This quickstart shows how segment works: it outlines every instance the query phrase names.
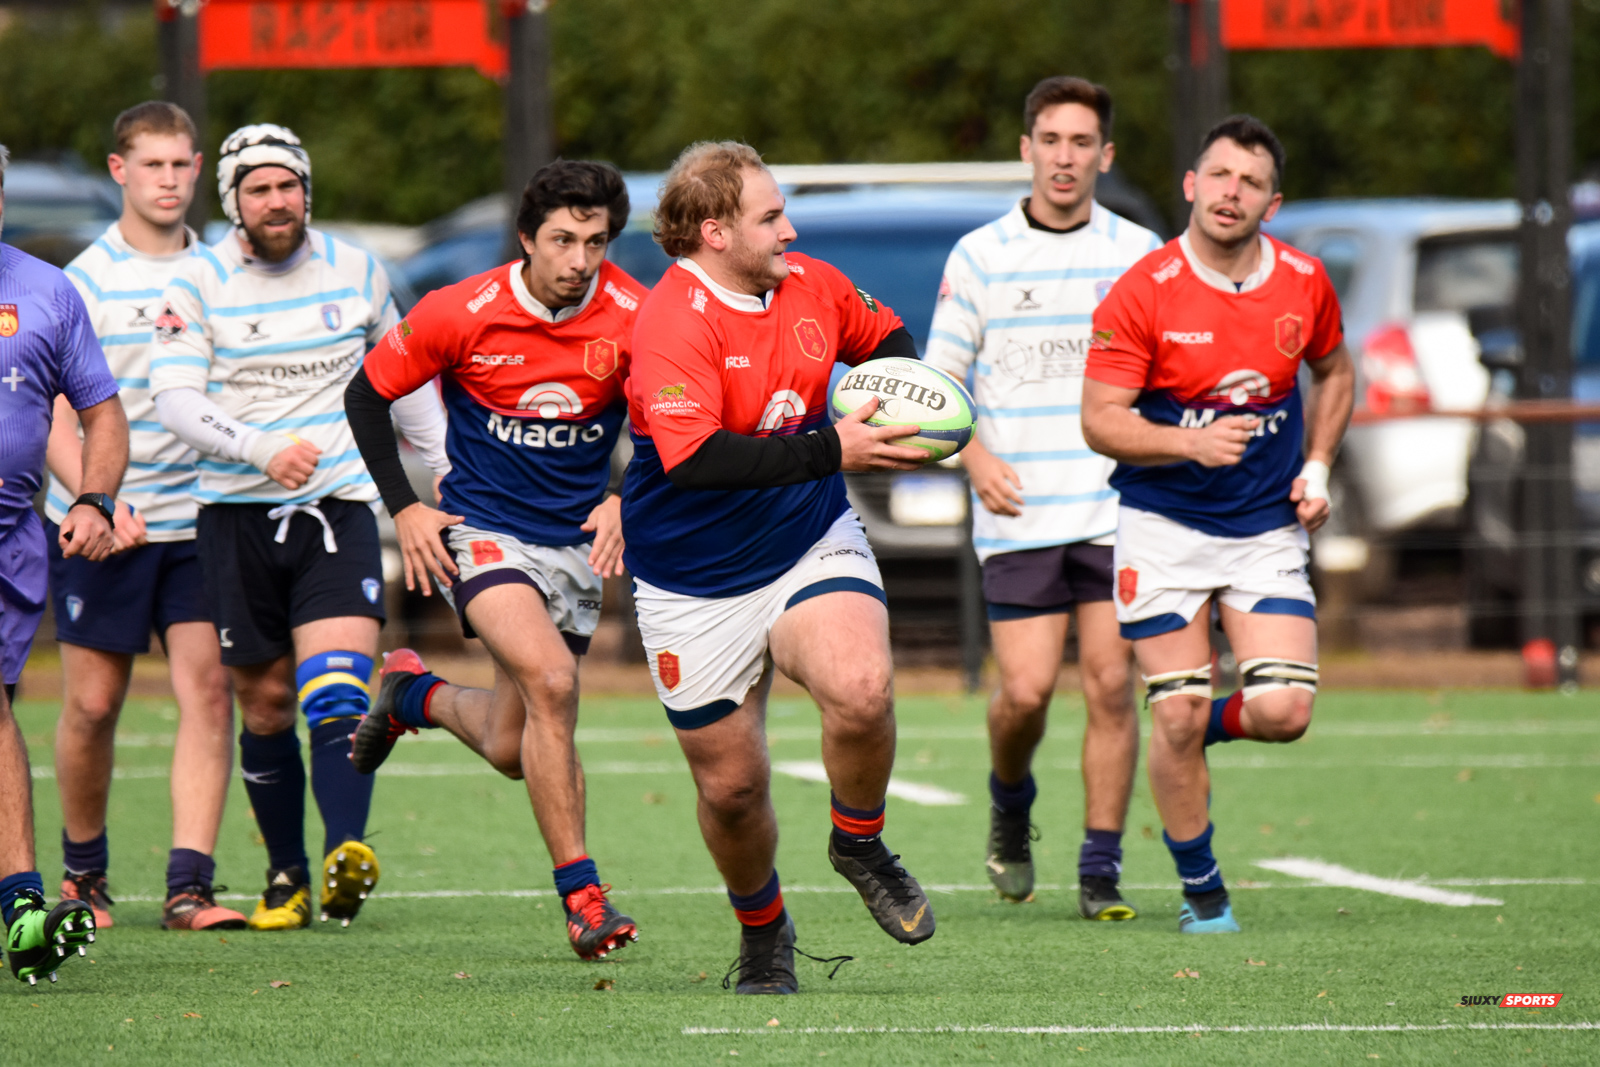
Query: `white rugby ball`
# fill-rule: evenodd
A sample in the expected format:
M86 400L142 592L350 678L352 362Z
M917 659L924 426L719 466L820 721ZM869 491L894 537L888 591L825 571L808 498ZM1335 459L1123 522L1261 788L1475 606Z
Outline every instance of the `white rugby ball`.
M919 360L895 357L869 361L848 371L833 390L831 404L836 419L852 413L875 396L880 401L877 411L865 421L874 426L915 425L920 429L916 435L896 440L895 444L925 450L929 462L945 459L959 452L973 437L975 418L974 403L962 384L950 375Z

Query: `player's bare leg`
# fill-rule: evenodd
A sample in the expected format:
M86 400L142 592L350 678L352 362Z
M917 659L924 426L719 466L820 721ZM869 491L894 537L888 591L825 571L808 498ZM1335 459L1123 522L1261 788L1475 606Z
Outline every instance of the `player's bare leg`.
M494 684L491 690L447 684L438 687L428 699L427 714L434 724L448 731L502 774L513 780L523 780L522 741L526 710L523 698L517 686L496 659L493 664Z
M0 692L0 879L35 870L31 776L24 740L13 713L11 703L4 692Z
M65 643L60 645L64 685L63 701L55 738L56 779L63 816L65 876L61 884L63 898L81 899L94 910L97 927L104 929L113 925L106 876L109 850L106 839L106 815L113 768L115 730L129 684L133 656Z
M1089 919L1118 920L1135 918L1136 910L1122 898L1117 886L1121 870L1121 842L1137 764L1140 732L1132 690L1131 643L1121 637L1112 601L1094 601L1080 604L1077 615L1080 671L1086 706L1086 719L1081 761L1085 800L1084 816L1085 838L1079 854L1080 914Z
M1313 620L1298 616L1241 612L1224 605L1221 609L1221 621L1241 667L1260 660L1316 665L1318 653L1316 625ZM1247 677L1238 716L1241 737L1266 742L1291 742L1302 736L1310 725L1315 693L1307 688L1285 685L1253 693Z
M808 598L783 613L769 634L769 648L775 666L808 690L821 708L823 761L833 790L832 811L834 830L829 839L829 858L836 870L855 887L880 927L893 938L912 945L928 939L935 931L934 913L920 886L882 841L886 791L894 758L893 670L889 644L887 610L881 601L860 592L834 592Z

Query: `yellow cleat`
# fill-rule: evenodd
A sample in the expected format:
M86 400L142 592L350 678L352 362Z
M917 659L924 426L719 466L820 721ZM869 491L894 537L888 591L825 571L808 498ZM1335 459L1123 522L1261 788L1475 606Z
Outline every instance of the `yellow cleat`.
M310 888L306 873L301 867L267 871L268 885L247 923L250 929L266 931L286 930L304 928L310 924Z
M348 840L328 854L323 863L321 882L321 921L326 922L330 918L338 918L343 926L348 926L375 887L380 875L379 861L371 848L362 841Z

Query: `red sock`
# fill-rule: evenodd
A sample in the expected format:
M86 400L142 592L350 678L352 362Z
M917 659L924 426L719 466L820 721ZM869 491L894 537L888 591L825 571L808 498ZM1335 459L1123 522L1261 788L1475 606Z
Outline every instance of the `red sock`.
M1241 716L1244 699L1243 691L1240 690L1231 695L1224 706L1222 714L1222 727L1232 738L1243 738L1247 736L1241 724Z

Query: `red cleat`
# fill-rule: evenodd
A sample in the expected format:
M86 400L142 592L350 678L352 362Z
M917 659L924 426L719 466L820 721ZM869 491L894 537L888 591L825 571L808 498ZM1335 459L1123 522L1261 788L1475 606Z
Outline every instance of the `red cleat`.
M419 676L427 673L427 668L416 652L403 648L384 654L379 693L368 713L362 717L352 735L351 759L360 774L372 774L382 765L401 736L408 732L417 733L416 729L403 723L395 713L397 702L407 686Z
M605 895L612 887L608 884L586 886L568 895L563 902L567 912L569 939L574 952L585 960L603 959L610 952L638 939L637 926L631 918L618 912L607 900Z

